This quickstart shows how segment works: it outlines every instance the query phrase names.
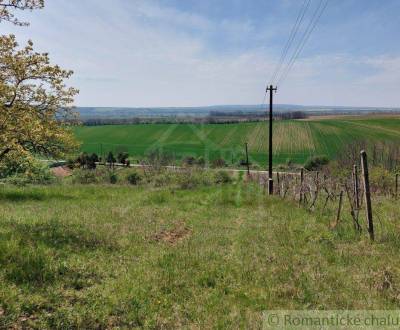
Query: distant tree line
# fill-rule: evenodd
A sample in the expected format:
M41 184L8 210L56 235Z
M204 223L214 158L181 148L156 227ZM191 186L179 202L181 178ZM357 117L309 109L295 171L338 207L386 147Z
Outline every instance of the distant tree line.
M142 124L184 124L188 123L217 124L222 124L246 122L258 122L267 120L266 112L228 112L212 111L209 115L204 117L184 116L152 117L141 117L119 118L82 118L81 120L85 126L117 125ZM276 112L273 117L278 120L301 119L307 118L307 114L302 111L290 111L286 112Z

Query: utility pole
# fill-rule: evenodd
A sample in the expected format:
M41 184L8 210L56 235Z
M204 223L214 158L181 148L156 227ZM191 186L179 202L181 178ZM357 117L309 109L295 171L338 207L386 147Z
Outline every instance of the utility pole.
M274 90L276 93L277 89L277 88L272 85L270 85L266 90L267 93L270 92L270 96L269 117L269 155L268 168L269 174L268 187L269 195L273 195L273 166L272 168L273 160L273 155L272 157L273 149L273 144L272 140L273 134L272 135L273 119L273 94Z

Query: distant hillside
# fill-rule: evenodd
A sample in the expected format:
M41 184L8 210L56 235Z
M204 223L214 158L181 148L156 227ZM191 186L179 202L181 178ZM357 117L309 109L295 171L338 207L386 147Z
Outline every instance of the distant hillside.
M161 117L182 116L205 117L215 112L223 112L232 113L236 112L245 113L261 113L266 111L268 105L215 105L217 106L194 107L178 107L132 108L110 107L76 107L82 119L93 118L121 118L144 117ZM400 108L387 108L365 107L350 107L342 106L338 107L332 106L309 106L282 104L278 104L274 106L275 111L279 112L302 111L312 114L347 113L387 112L400 112Z

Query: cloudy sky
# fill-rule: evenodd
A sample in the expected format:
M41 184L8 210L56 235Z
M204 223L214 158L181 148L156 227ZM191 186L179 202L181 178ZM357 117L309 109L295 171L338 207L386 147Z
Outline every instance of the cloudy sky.
M37 50L49 52L53 62L75 71L70 84L81 89L75 103L80 106L193 106L223 104L260 104L263 98L265 86L270 80L304 0L73 0L46 0L46 9L22 14L32 24L28 27L14 27L7 23L0 23L0 33L15 33L22 45L28 39L33 39ZM400 106L400 44L398 35L400 30L400 0L330 0L317 26L288 76L278 87L277 103L314 105ZM303 24L305 28L321 0L311 0Z

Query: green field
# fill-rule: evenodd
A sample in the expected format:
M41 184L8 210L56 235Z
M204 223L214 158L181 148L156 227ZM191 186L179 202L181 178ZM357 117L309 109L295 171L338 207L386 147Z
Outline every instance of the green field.
M0 329L129 329L136 328L161 329L261 329L263 311L278 309L346 309L382 309L397 310L400 306L399 204L389 199L374 200L374 213L379 219L376 229L376 243L370 243L366 230L360 235L354 231L347 207L339 227L332 231L329 226L336 214L336 203L330 203L328 211L311 213L294 203L263 195L260 185L239 184L183 190L170 187L157 188L102 185L62 185L27 187L2 186L0 192Z
M126 150L131 155L139 158L154 149L161 149L173 155L178 159L187 156L202 156L206 159L224 158L228 162L232 161L236 162L244 157L244 143L249 142L250 156L253 162L264 164L267 158L268 130L266 121L257 123L223 124L159 124L117 125L86 127L79 127L75 129L76 136L82 143L82 151L95 152L103 155L109 151L117 152ZM310 155L326 155L334 159L343 146L356 140L381 141L400 141L400 116L382 117L366 116L364 117L348 117L303 121L276 121L274 131L274 147L275 163L283 163L289 159L296 163L303 163Z

